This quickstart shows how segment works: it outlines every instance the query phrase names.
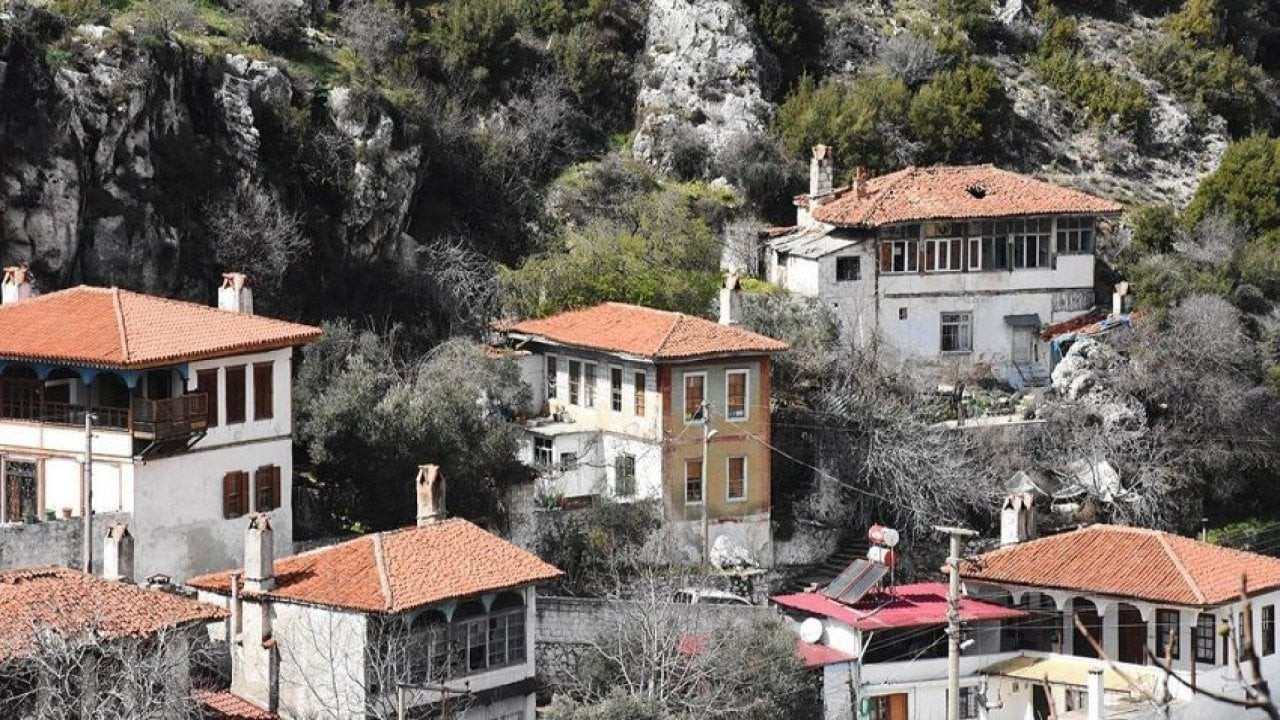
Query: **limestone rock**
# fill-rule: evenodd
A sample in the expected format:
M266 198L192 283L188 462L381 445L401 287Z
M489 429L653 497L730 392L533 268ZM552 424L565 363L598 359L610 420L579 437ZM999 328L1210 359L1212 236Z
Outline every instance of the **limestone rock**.
M714 566L722 570L731 569L753 568L759 567L759 563L748 549L737 544L725 535L720 535L712 544L709 559Z

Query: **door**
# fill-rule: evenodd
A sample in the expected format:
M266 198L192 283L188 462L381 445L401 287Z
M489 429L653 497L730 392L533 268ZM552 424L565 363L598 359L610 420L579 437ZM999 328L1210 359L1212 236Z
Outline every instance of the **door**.
M1038 340L1035 328L1023 327L1013 327L1012 332L1012 362L1019 365L1030 364L1038 362Z
M1050 706L1050 702L1044 686L1040 684L1032 684L1032 708L1034 720L1050 720L1051 716Z

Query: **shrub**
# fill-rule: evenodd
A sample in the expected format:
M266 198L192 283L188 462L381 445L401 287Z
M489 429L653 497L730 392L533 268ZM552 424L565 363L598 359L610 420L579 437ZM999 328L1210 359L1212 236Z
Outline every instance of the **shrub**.
M714 174L725 177L758 207L773 207L780 202L787 204L794 186L793 181L796 174L787 162L785 151L778 141L765 135L753 134L743 134L733 137L720 151L713 162Z
M1187 210L1187 218L1190 223L1197 223L1214 210L1222 209L1257 232L1263 233L1280 228L1280 139L1259 134L1231 144L1224 154L1218 168L1202 181Z
M580 25L552 39L549 45L550 54L580 105L585 108L592 108L593 114L609 128L619 127L629 122L635 94L632 61L626 54L610 46L599 31L588 25Z
M346 42L376 70L391 64L405 50L408 40L408 18L387 0L367 0L358 4L350 5L341 13L341 25Z
M910 161L915 150L901 131L907 124L911 98L910 90L899 77L863 76L848 82L831 81L818 85L810 78L804 77L779 109L775 122L775 131L790 152L803 156L813 144L824 143L833 145L837 151L837 158L848 166L862 165L874 173L895 169Z
M910 105L909 118L914 137L922 143L925 157L930 160L952 161L992 155L998 151L995 140L999 136L1008 113L1006 96L994 69L988 66L971 65L951 70L942 71L922 87Z
M295 0L240 0L239 8L248 20L249 33L252 40L266 47L279 51L285 51L297 46L306 22L306 7Z
M1137 81L1119 77L1115 72L1105 66L1088 59L1077 37L1077 26L1074 20L1060 16L1052 6L1047 6L1039 17L1048 25L1031 65L1044 82L1059 91L1074 105L1082 109L1088 122L1099 126L1115 117L1122 129L1130 131L1145 127L1151 108L1151 100L1145 88Z
M877 57L879 62L908 85L913 87L929 79L944 63L944 59L932 42L918 32L907 30L896 34L881 43L877 50Z
M427 41L446 71L482 83L500 80L515 60L516 34L520 27L520 6L507 0L447 0L427 33Z
M134 6L129 13L121 18L122 22L133 25L141 35L165 39L178 32L197 32L203 29L203 24L198 10L192 0L152 0Z
M87 24L103 24L110 20L110 8L101 0L54 0L48 5L49 9L61 15L74 25Z
M1159 81L1184 101L1195 104L1203 111L1220 115L1225 119L1232 134L1238 137L1266 125L1274 115L1265 88L1268 81L1261 68L1250 64L1231 48L1202 48L1180 36L1173 36L1140 45L1136 50L1134 58L1143 72Z

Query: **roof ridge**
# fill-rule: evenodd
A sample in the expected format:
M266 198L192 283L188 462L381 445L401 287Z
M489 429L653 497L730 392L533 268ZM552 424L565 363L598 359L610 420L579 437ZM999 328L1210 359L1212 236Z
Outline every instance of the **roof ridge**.
M661 355L668 342L676 329L685 318L684 313L674 313L671 326L663 336L655 348L652 353L654 357Z
M112 286L112 297L120 343L124 362L128 363L131 359L127 337L127 331L125 325L125 320L119 288Z
M900 175L886 185L883 189L879 190L877 196L862 214L860 224L865 224L870 217L880 206L887 198L889 193L906 179L912 177L918 172L919 168L914 165L909 165L901 171Z
M1207 602L1205 594L1199 585L1168 542L1164 534L1159 532L1155 532L1155 536L1159 542L1162 548L1191 590L1196 599L1203 604Z
M385 610L390 611L394 606L392 590L386 559L383 550L381 533L374 533L372 539L372 548L379 579L381 592L385 605Z

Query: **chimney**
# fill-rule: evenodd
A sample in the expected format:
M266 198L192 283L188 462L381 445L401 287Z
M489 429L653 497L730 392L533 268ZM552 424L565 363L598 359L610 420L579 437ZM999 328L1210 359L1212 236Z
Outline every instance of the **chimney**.
M1129 294L1130 286L1128 282L1123 281L1115 285L1112 300L1112 314L1118 316L1129 312L1131 303L1131 297Z
M866 197L866 170L864 166L858 166L855 171L851 184L852 194L858 198Z
M810 168L810 185L809 196L811 205L818 204L817 199L832 193L833 189L834 167L834 155L832 146L819 144L812 147L812 156Z
M428 464L420 466L416 480L417 514L417 523L418 527L424 527L443 520L447 516L446 505L446 488L445 481L438 465Z
M246 274L237 272L223 273L222 283L218 291L218 307L223 310L252 315L253 311L253 301L252 290L249 286L249 279Z
M1036 533L1035 522L1034 495L1030 493L1017 493L1008 496L1003 503L1001 511L1001 545L1005 546L1020 543L1034 538Z
M4 268L3 282L0 286L0 304L7 305L23 301L32 297L31 272L26 266L11 266Z
M134 582L134 540L126 524L121 523L110 525L104 538L103 555L103 575L105 579L130 583Z
M1089 669L1087 681L1087 697L1086 701L1087 711L1087 720L1105 720L1106 715L1105 702L1105 690L1103 669L1099 667Z
M719 323L723 325L737 325L741 323L742 299L740 287L740 277L735 273L729 273L723 278L719 301Z
M257 513L251 517L245 539L245 590L251 592L266 592L275 588L274 575L274 535L268 515L264 513Z

